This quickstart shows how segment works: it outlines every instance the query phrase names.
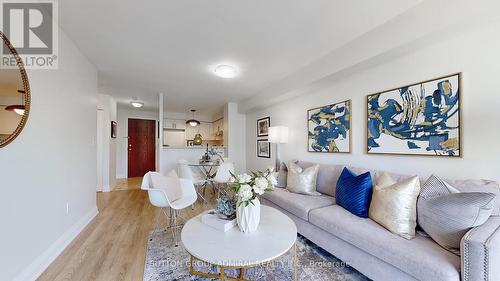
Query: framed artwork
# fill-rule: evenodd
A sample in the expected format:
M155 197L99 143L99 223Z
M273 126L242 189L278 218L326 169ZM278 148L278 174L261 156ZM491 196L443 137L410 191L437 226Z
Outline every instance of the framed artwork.
M261 137L268 136L268 132L270 124L270 117L266 117L257 120L257 137Z
M194 141L192 140L187 140L186 143L187 141L186 145L189 147L195 146L194 145Z
M261 140L257 140L257 157L264 158L271 158L271 146L270 141L269 143L267 139L263 139Z
M116 138L117 136L117 122L113 121L111 121L111 138Z
M461 92L461 72L450 75L366 96L367 98L367 154L397 154L412 155L462 157L461 144L460 98Z
M308 151L311 152L336 153L350 153L351 137L351 100L347 100L341 102L312 109L308 110L307 114L308 118Z

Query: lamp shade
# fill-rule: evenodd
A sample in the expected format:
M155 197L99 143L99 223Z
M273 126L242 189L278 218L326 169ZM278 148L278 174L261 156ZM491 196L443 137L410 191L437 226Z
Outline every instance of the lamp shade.
M269 127L268 134L269 132L268 138L270 143L288 143L288 127L284 126L272 126L274 127Z

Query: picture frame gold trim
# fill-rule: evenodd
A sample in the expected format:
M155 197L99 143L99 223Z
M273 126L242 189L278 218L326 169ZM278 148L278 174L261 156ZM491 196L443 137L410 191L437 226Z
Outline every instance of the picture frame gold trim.
M25 110L20 122L14 131L7 138L0 141L0 149L6 146L15 140L20 134L24 128L27 122L29 116L31 105L31 94L29 81L27 73L25 69L24 64L22 60L17 51L6 36L1 30L0 33L0 37L3 43L10 49L11 55L15 58L22 80L24 91L24 102Z
M365 154L370 155L385 155L402 156L443 158L459 159L463 158L463 135L462 112L462 103L461 98L463 93L462 89L463 89L462 85L463 73L461 72L456 72L447 75L443 75L438 77L429 79L419 82L404 85L387 90L375 92L370 94L366 95L365 100L365 137ZM458 113L459 135L458 133L459 141L459 150L460 154L458 156L448 155L419 154L392 153L382 152L369 152L368 147L368 132L369 134L368 125L368 101L371 96L397 90L401 88L408 87L430 82L441 79L448 78L449 77L458 76L458 84L459 88L458 91L459 95L458 102Z
M306 138L307 152L312 153L317 153L338 154L351 154L352 152L352 115L353 117L352 108L352 102L351 98L346 100L341 101L334 103L333 103L326 105L320 106L313 108L307 110L306 115L306 126L307 134ZM343 152L339 151L339 152L317 151L313 151L309 150L309 113L310 111L319 109L324 107L336 105L341 103L345 103L346 102L350 103L349 104L350 115L349 124L349 151L347 152Z

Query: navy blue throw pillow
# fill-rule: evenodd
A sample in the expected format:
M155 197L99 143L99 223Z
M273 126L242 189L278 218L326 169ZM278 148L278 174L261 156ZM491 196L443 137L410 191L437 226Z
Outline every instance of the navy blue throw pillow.
M344 168L337 183L336 190L336 203L355 215L364 218L368 218L368 213L371 200L373 187L370 172L365 173L357 176L348 169Z

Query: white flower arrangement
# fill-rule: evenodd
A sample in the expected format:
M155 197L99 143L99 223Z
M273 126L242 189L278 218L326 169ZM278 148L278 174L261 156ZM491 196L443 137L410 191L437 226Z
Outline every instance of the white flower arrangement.
M231 174L231 178L229 186L236 194L239 200L239 207L242 203L245 206L247 206L254 203L252 201L267 192L273 191L275 186L277 182L276 178L273 176L272 171L269 169L263 172L259 171L253 172L250 175L246 173L238 175Z

